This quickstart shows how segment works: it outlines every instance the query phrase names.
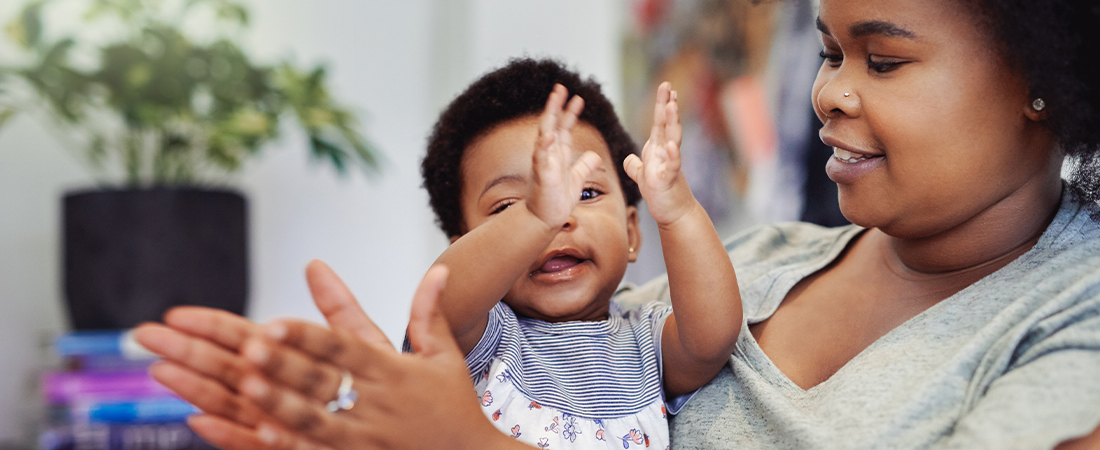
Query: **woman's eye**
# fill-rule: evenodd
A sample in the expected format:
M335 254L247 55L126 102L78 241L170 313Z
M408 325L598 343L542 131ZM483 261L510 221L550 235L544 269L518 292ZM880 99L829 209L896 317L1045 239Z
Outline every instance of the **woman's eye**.
M490 211L489 215L494 215L499 213L503 211L512 205L515 201L508 201L495 205Z
M603 194L601 192L593 188L583 189L580 200L581 199L582 201L587 200L593 199Z
M887 73L906 63L905 61L869 56L868 55L867 64L870 69L878 73Z
M831 53L829 50L825 49L818 54L828 64L832 67L836 67L840 65L843 61L843 55L839 53Z

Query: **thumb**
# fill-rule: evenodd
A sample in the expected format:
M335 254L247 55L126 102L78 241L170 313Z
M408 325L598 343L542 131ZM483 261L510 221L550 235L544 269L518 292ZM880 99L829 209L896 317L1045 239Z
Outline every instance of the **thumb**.
M576 185L583 185L600 166L602 161L597 153L590 151L586 151L574 162L571 169Z
M313 260L307 265L306 274L308 284L315 304L333 329L340 329L351 333L366 342L392 346L386 336L369 317L339 276L326 264L319 260Z
M642 174L643 162L636 154L630 154L623 160L624 169L625 173L633 180L637 183L639 183Z
M450 270L444 265L435 265L428 270L417 289L413 298L409 323L407 330L409 342L414 352L421 355L428 356L450 352L457 354L461 353L447 322L438 306L438 299L444 287Z

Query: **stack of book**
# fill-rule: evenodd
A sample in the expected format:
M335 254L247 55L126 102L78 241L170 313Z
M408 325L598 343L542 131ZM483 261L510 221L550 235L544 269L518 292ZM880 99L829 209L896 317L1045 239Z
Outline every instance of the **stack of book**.
M70 332L54 341L54 349L64 362L64 369L44 372L41 381L43 399L47 406L46 425L39 437L39 448L49 450L185 450L214 448L195 435L186 425L186 417L198 412L193 406L175 396L148 376L147 368L156 358L139 346L133 339L131 331Z

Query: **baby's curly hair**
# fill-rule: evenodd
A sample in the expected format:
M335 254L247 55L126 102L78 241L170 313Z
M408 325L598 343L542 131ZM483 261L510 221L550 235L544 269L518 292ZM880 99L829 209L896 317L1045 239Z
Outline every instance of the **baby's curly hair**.
M627 155L638 152L636 145L622 126L609 100L602 94L599 84L591 79L585 80L555 60L522 58L511 60L506 66L488 73L477 80L451 102L440 115L428 140L427 153L421 164L421 173L439 226L448 237L461 236L465 232L460 200L462 185L461 165L463 156L469 144L495 126L513 120L540 114L555 83L561 84L568 89L570 96L579 95L584 99L585 105L579 120L595 128L608 146L627 205L636 205L640 198L638 187L624 172L623 163Z
M1077 195L1087 201L1100 201L1100 2L1082 0L964 0L1000 42L1000 52L1026 79L1032 98L1042 98L1046 105L1046 125L1055 135L1066 154L1074 158L1070 183Z

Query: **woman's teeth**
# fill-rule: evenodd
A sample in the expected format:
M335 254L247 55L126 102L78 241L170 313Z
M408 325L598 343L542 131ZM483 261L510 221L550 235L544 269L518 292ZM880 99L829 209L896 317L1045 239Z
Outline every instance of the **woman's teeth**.
M868 159L872 158L872 156L863 155L845 150L837 147L833 147L833 157L842 162L849 163L854 163Z

